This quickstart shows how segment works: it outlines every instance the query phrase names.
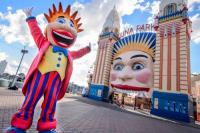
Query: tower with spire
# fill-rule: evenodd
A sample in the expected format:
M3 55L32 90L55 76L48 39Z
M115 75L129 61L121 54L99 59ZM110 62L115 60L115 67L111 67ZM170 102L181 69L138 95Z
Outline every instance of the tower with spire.
M119 39L120 19L117 11L116 10L115 5L114 7L110 12L107 17L105 22L103 26L102 32L100 33L98 43L98 47L95 65L93 74L92 79L92 81L90 85L89 93L89 97L99 100L104 100L108 97L109 87L109 81L112 57L112 52L113 44Z
M154 88L161 90L159 91L173 92L177 93L178 92L182 93L191 94L191 90L190 67L190 54L191 22L188 16L187 0L162 0L160 4L159 14L155 19L155 29L157 34L156 51L154 69Z

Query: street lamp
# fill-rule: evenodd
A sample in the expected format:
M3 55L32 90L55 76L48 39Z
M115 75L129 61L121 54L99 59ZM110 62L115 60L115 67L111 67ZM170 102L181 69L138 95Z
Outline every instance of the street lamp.
M15 89L16 87L15 88L15 83L17 79L17 75L20 67L25 54L28 53L28 50L25 49L25 47L24 45L24 49L21 50L22 56L19 64L15 75L10 85L9 84L9 89Z

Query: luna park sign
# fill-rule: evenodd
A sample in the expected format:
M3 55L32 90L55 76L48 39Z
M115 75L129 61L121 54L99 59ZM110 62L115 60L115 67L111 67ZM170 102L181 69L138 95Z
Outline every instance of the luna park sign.
M129 35L139 32L148 32L146 31L150 32L154 32L154 25L152 24L141 24L143 25L138 25L135 27L126 28L123 32L121 32L119 36L121 37L119 38L122 38Z

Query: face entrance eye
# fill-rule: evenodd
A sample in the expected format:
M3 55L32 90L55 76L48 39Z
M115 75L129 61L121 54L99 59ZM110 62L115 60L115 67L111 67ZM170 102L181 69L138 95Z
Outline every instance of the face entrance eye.
M144 65L140 63L134 63L132 66L132 70L134 70L138 71L144 69Z
M72 19L71 21L70 19L69 26L73 28L74 26L74 22L73 24Z
M67 21L63 18L58 18L56 21L59 23L63 24Z
M124 67L124 65L122 64L118 64L114 65L113 69L117 71L121 71Z

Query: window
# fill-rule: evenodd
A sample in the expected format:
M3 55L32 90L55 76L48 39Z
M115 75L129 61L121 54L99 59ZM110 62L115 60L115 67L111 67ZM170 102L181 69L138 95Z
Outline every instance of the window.
M176 34L176 27L175 22L172 27L172 36L175 36Z
M176 12L177 10L177 4L173 3L172 3L168 5L164 8L164 16L169 15Z
M168 29L165 25L164 32L164 37L166 38L168 34Z
M109 27L105 27L103 32L109 32Z
M158 99L159 98L155 98L154 101L154 109L158 109L159 104Z

